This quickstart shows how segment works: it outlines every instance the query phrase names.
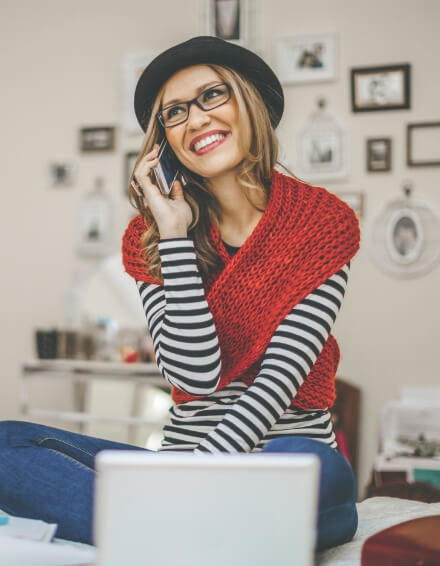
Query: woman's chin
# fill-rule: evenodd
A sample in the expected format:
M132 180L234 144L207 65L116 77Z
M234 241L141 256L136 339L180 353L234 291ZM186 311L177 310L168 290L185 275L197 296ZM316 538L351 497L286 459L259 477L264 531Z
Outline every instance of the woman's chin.
M203 167L192 167L191 170L198 175L208 180L213 180L217 178L223 177L234 172L237 166L240 162L233 161L229 160L212 160L212 162Z

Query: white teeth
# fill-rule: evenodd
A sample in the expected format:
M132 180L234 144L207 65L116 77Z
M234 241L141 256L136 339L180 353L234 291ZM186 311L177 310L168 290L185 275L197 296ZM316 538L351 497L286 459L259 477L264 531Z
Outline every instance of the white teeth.
M216 134L207 137L201 140L194 145L194 151L198 151L203 148L209 145L226 137L226 135L224 134Z

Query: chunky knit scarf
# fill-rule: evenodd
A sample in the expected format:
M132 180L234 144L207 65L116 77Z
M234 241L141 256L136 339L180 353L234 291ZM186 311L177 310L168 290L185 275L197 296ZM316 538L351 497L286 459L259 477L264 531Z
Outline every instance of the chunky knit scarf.
M258 374L264 353L277 327L292 309L312 291L347 263L359 248L359 227L357 219L351 208L325 189L308 185L273 170L269 200L263 214L253 232L233 257L228 256L216 224L211 225L209 238L222 259L223 268L211 274L204 286L206 299L213 317L220 345L222 368L218 391L239 377L249 386ZM333 405L335 398L334 379L339 361L339 349L336 341L331 334L311 370L292 401L293 406L302 409L322 409ZM146 229L143 218L139 215L130 222L123 238L123 261L126 271L137 280L158 284L163 284L148 273L141 251L140 238ZM197 398L173 387L172 396L175 403L180 404Z

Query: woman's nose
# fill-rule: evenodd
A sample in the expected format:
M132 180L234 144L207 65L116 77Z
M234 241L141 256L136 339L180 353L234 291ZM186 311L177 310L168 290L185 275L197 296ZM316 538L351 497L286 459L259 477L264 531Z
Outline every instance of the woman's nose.
M188 126L193 129L198 129L206 124L210 122L210 118L209 113L203 110L194 104L189 108L188 122Z

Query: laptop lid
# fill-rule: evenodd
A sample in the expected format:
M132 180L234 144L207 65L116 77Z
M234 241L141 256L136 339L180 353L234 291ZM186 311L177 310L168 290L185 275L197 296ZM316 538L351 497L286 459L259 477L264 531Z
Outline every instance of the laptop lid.
M104 451L97 455L97 475L95 507L95 542L98 548L98 566L120 566L124 564L132 566L240 566L297 565L307 566L312 564L316 532L319 461L317 456L269 453L210 455L150 453L127 451Z

